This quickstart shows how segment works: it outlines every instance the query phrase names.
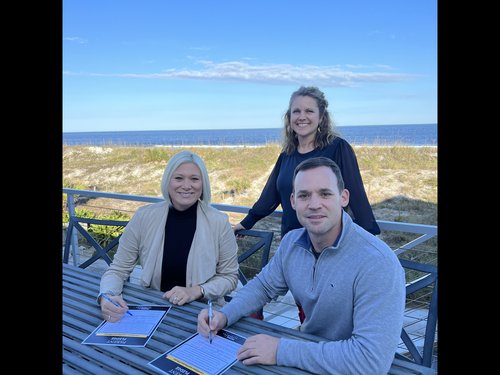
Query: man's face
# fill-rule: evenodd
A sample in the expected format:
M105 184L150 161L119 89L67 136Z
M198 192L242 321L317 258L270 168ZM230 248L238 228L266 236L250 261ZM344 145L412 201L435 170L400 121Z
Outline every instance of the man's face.
M313 235L319 236L335 232L340 232L341 226L341 220L343 209L349 203L349 192L345 189L340 192L337 185L337 179L333 171L329 167L323 166L301 171L296 176L294 182L294 191L291 196L291 203L296 212L298 220L309 233Z

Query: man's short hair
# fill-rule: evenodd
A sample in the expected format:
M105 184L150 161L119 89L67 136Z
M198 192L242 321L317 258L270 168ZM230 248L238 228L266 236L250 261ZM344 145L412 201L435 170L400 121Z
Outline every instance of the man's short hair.
M341 171L339 167L332 159L325 157L319 156L321 157L315 157L307 159L303 161L295 168L293 178L293 185L295 185L295 178L298 172L307 170L323 166L329 167L333 171L337 178L338 183L337 185L340 192L344 189L344 183Z

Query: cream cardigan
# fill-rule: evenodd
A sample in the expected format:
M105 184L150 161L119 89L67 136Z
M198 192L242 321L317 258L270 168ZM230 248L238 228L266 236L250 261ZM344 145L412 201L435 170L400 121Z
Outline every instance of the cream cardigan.
M187 261L186 278L186 286L202 285L205 292L205 299L211 299L220 306L224 304L224 296L230 293L236 288L238 280L237 243L227 215L218 210L198 201L196 229ZM166 202L160 202L140 207L136 212L127 225L119 241L118 249L112 262L101 278L100 287L100 292L117 295L121 294L124 280L128 279L138 260L143 269L140 281L143 287L160 290L161 280L161 272L164 244L165 226L168 214L168 206Z

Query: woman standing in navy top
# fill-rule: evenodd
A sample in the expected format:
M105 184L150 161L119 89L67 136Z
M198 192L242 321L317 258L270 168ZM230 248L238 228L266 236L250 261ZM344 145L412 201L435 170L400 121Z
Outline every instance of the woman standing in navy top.
M233 226L233 230L250 229L260 220L270 214L281 204L283 212L281 226L281 234L282 238L290 230L302 227L298 220L290 202L293 174L295 167L304 160L312 157L323 156L330 158L339 165L345 182L345 188L349 190L350 196L349 204L346 209L356 223L375 236L381 232L374 216L365 191L356 156L350 144L345 140L333 129L333 124L328 109L328 103L323 92L316 87L301 87L291 95L288 109L284 116L284 143L283 148L260 196L243 220L239 223Z

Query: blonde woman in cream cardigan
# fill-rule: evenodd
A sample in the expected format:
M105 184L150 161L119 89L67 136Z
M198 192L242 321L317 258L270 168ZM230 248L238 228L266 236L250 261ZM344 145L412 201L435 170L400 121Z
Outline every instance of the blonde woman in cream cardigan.
M117 251L111 264L101 278L99 299L102 315L107 321L116 322L129 310L121 295L124 281L129 277L137 262L142 266L141 286L164 291L163 298L175 305L183 305L194 300L213 300L216 305L223 306L224 296L235 290L238 280L237 242L227 215L210 206L211 192L208 174L203 160L197 155L189 151L183 151L174 155L167 163L161 183L161 189L164 201L140 207L128 223L120 239ZM114 303L105 298L101 298L102 294L108 296Z

